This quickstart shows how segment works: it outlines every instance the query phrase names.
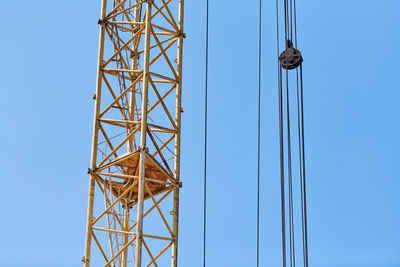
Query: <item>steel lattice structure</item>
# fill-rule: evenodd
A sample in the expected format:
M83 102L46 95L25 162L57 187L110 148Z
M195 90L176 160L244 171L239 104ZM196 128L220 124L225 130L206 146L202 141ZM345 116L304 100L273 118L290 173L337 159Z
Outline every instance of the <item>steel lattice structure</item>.
M167 262L173 266L177 265L179 200L180 176L180 153L182 70L183 20L183 0L102 0L101 12L97 77L91 165L88 171L90 175L84 266L165 266Z

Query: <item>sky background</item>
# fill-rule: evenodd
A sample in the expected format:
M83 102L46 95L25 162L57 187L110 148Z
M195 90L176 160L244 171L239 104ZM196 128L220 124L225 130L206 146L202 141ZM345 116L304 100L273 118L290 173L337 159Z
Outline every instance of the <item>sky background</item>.
M297 0L299 48L304 56L304 95L309 225L310 266L331 267L400 267L400 213L400 169L400 107L399 64L400 0L311 1ZM0 50L1 126L0 134L1 166L0 266L80 266L84 248L88 182L86 171L89 167L98 40L99 0L44 1L6 0L0 3L2 18ZM210 1L208 203L207 266L255 266L256 246L257 117L258 1ZM186 1L185 10L184 75L183 99L182 174L184 185L181 196L179 266L202 266L202 218L203 140L205 1ZM261 205L261 266L281 266L279 161L275 13L275 1L263 1Z

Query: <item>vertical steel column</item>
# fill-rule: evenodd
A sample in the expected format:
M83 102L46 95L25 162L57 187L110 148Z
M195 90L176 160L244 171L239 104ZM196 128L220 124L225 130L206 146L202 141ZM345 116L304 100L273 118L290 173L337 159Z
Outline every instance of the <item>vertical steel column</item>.
M176 116L177 132L175 136L175 177L178 181L178 186L174 189L173 210L173 235L172 254L172 258L171 267L177 267L178 261L178 234L179 212L179 205L180 165L180 156L181 134L181 114L183 110L181 105L182 93L182 75L183 41L184 34L183 31L184 7L184 0L179 0L179 12L178 23L180 35L179 36L177 50L177 72L179 79L177 86L176 95Z
M123 231L125 231L129 232L129 210L128 203L126 200L125 207L123 207ZM122 253L122 258L121 267L127 267L128 255L128 246ZM123 246L125 246L128 242L128 236L129 235L125 234L123 236Z
M135 117L134 119L135 114L136 96L136 84L131 90L130 94L129 119L129 120L134 121L135 121ZM138 67L137 63L138 59L138 56L135 42L133 42L132 45L132 50L136 53L132 55L132 62L131 60L132 65L131 69L136 71ZM135 9L134 22L139 22L141 18L140 17L140 8L142 8L138 5ZM128 141L128 152L133 152L134 140L135 137L132 137L132 139ZM130 132L134 130L134 126L130 124L129 129ZM135 4L139 4L140 0L135 0ZM134 80L135 79L132 79L132 84Z
M142 244L143 238L142 234L143 228L143 214L144 194L145 186L144 188L145 178L145 161L146 157L147 115L148 92L149 80L149 68L150 50L151 18L152 0L146 0L145 25L145 37L144 56L143 79L142 107L141 130L141 138L139 170L138 192L137 213L137 223L136 240L135 263L135 267L141 267L142 253Z
M102 79L102 69L104 50L105 29L105 25L104 23L100 25L99 41L98 58L97 71L96 92L96 96L94 118L91 161L90 167L92 171L96 168L97 164L97 151L98 141L99 123L97 119L100 112L101 95ZM84 267L89 267L90 265L91 244L92 232L92 225L93 212L94 200L95 182L95 178L93 174L90 174L89 191L88 203L87 218L86 232L85 243L85 254L83 259ZM106 15L107 4L107 0L102 0L101 13L101 19L104 19Z
M136 86L131 89L130 95L129 108L129 120L134 122L136 99ZM124 221L123 223L124 231L130 231L129 218L130 212L129 203L127 202L124 208ZM122 262L121 267L126 267L128 260L128 247L122 252ZM133 152L134 148L134 135L129 141L128 139L128 143L127 152ZM132 55L131 68L133 70L137 70L137 54ZM135 11L134 22L139 22L140 19L139 14L140 6L136 6ZM124 247L129 241L129 236L124 234L123 242ZM133 125L129 125L129 132L135 131ZM138 52L135 48L135 42L133 42L132 47L133 51ZM140 0L135 0L135 4L139 3Z

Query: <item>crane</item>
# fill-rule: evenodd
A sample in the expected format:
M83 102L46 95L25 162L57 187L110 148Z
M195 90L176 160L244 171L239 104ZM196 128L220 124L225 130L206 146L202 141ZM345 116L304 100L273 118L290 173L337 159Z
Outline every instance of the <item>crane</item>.
M182 185L180 174L181 120L182 106L182 69L184 1L178 0L102 0L101 15L98 21L100 27L95 104L91 163L88 172L90 176L85 245L84 267L95 266L168 266L177 267L178 256L179 191ZM280 54L279 7L276 0L279 114L282 230L282 266L295 266L297 250L302 252L303 266L308 266L308 249L303 101L302 56L297 47L296 0L283 0L285 50ZM261 0L259 0L259 52L258 139L257 238L257 267L259 263L260 136L261 88ZM209 5L207 0L206 26L205 131L203 260L203 266L206 266L206 215L207 111L208 35L208 15ZM297 248L295 240L296 229L293 170L292 155L298 154L299 186L300 192L302 249ZM290 99L297 95L297 105L298 151L292 151L291 114L295 116ZM296 91L288 89L295 80ZM296 77L289 75L289 70L295 70Z
M177 267L179 207L180 172L182 72L183 26L184 0L101 0L100 28L96 88L94 110L93 135L90 166L88 170L89 177L89 189L84 256L82 260L85 267L94 266L165 266L170 263L172 267Z

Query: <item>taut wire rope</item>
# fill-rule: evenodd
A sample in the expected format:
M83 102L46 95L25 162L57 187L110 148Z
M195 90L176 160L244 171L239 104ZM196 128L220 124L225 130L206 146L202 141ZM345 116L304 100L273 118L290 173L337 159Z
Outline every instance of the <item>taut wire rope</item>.
M257 254L257 258L256 262L258 267L259 267L259 261L260 231L260 154L261 146L260 148L261 139L260 141L261 131L261 63L262 41L262 0L259 0L259 17L258 48L258 129L257 136L258 140L257 147Z
M206 0L206 23L205 58L205 89L204 120L204 176L203 199L203 255L203 267L207 266L206 265L206 239L207 205L207 130L208 108L208 53L209 55L208 49L209 41L208 43L209 35L209 0Z
M285 223L286 219L285 213L286 215L285 206L285 199L284 170L284 158L283 135L283 116L282 83L282 72L279 61L277 62L278 80L278 93L279 115L279 122L280 156L280 172L281 194L281 215L282 251L282 257L283 267L286 267L286 230ZM279 58L280 51L279 38L279 4L278 0L275 1L276 9L276 29L277 51L277 57Z
M305 162L304 127L303 83L302 68L302 64L303 60L300 52L297 48L297 25L296 0L283 0L284 26L285 49L280 55L279 44L280 35L279 28L279 0L276 0L277 45L278 57L278 89L279 123L280 155L281 200L282 240L282 258L283 267L286 267L287 261L287 252L289 253L289 267L296 267L296 253L295 230L294 195L293 165L292 158L292 139L291 122L291 112L294 112L291 106L291 94L289 78L289 71L295 68L296 72L295 80L296 82L297 104L297 126L298 144L299 186L301 205L301 227L303 266L308 267L308 239L306 197ZM285 69L285 78L283 80L282 69ZM288 242L289 247L287 251L286 242ZM286 229L287 222L289 227ZM288 240L286 235L288 231ZM285 190L286 184L288 189ZM286 101L283 100L286 96Z
M286 267L287 258L286 239L286 216L285 163L287 163L288 187L288 193L289 251L290 267L295 267L296 263L295 242L295 233L293 189L292 156L290 110L289 69L296 68L297 100L297 125L299 148L300 194L301 196L301 223L303 247L303 263L304 267L308 267L308 244L305 171L304 124L303 89L302 59L296 66L290 67L291 62L282 63L280 54L279 33L279 0L276 0L276 19L277 41L278 69L278 94L279 116L280 163L281 203L282 237L282 253L283 267ZM209 0L206 0L205 66L204 117L204 151L203 216L203 267L206 267L207 193L207 143L208 111L208 76L209 54ZM261 146L261 85L262 31L262 0L259 0L258 59L258 111L257 134L257 227L256 262L258 267L260 263L260 168ZM285 34L285 49L286 53L293 48L292 39L297 47L297 35L296 0L283 0ZM285 68L286 73L286 92L283 91L283 87L282 68ZM287 145L287 155L285 155L285 134ZM286 134L284 133L285 127L284 123L286 119ZM283 60L287 59L288 55L283 56ZM286 100L284 103L284 96L286 96ZM283 110L286 104L286 111Z

